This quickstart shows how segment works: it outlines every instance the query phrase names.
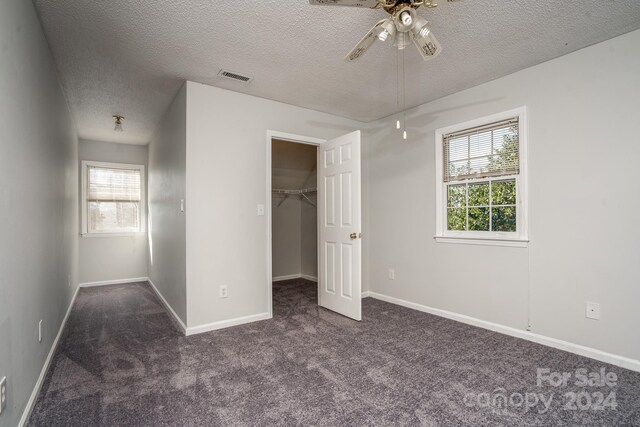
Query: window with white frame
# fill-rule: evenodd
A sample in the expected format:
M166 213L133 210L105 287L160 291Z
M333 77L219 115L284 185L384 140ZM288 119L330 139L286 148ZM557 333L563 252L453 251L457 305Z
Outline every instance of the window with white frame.
M526 141L524 117L524 108L436 131L437 192L437 221L436 240L450 242L461 241L475 243L523 245L527 241L526 204Z
M145 231L144 176L144 166L140 165L121 164L86 161L82 161L82 233L89 235L98 235L139 233Z

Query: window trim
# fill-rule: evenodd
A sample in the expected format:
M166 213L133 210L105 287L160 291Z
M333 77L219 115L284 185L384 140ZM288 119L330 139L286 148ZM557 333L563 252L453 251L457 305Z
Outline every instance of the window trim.
M145 166L143 165L82 160L81 166L81 237L120 237L137 236L146 234L146 189ZM114 231L100 231L88 232L88 209L87 200L88 178L87 174L89 166L116 169L132 169L140 171L141 187L141 191L140 208L139 212L140 216L140 230L132 232Z
M526 106L446 127L437 129L435 133L435 159L436 228L434 238L436 242L447 243L519 247L527 247L529 242L528 227L528 127ZM444 182L443 171L443 137L448 134L508 119L518 116L519 124L519 161L520 171L518 175L509 175L500 178L507 179L508 177L515 178L518 197L516 208L517 212L517 233L470 231L450 231L446 229L446 192L445 188L449 183ZM492 177L493 180L499 180L498 177Z

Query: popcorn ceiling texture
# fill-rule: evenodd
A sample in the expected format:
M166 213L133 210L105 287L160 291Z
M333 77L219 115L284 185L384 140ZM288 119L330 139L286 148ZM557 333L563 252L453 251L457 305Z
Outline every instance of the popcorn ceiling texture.
M34 0L55 57L59 71L81 139L147 144L159 120L185 79L367 122L399 112L396 94L396 56L389 44L376 43L359 62L350 64L343 61L345 55L386 12L379 10L312 6L305 0L267 0L244 2L201 0L139 1ZM640 28L640 3L636 0L537 0L468 0L449 4L443 0L437 9L420 8L419 13L432 22L432 29L443 46L443 53L431 62L422 62L412 45L406 50L407 106L415 106L511 73L627 32ZM249 85L222 80L216 76L221 67L255 78ZM111 114L125 114L124 133L114 134Z
M322 426L479 426L640 425L640 374L519 339L368 298L363 300L363 322L357 322L317 306L317 285L302 279L274 283L274 319L187 337L179 335L148 283L80 289L28 425L33 426ZM548 368L550 373L572 373L585 368L587 373L613 372L618 380L605 386L577 387L575 377L564 386L554 387L547 381L537 385L536 368ZM601 410L588 408L584 397L578 403L582 409L565 409L565 392L615 394L617 407L606 406L600 398ZM554 396L546 411L541 402L526 409L514 394L544 394L545 401ZM513 405L497 399L489 406L481 396L508 396Z

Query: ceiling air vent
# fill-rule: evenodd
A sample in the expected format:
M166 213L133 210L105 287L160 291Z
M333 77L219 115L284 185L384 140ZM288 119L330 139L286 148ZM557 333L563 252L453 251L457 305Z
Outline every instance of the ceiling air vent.
M252 81L252 78L227 70L222 69L218 74L218 76L224 78L247 84Z

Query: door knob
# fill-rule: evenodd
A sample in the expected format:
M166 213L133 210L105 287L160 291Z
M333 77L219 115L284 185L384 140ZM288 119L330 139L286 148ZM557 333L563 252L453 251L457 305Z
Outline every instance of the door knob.
M355 232L350 234L350 238L353 240L359 238L361 238L361 233L355 233Z

